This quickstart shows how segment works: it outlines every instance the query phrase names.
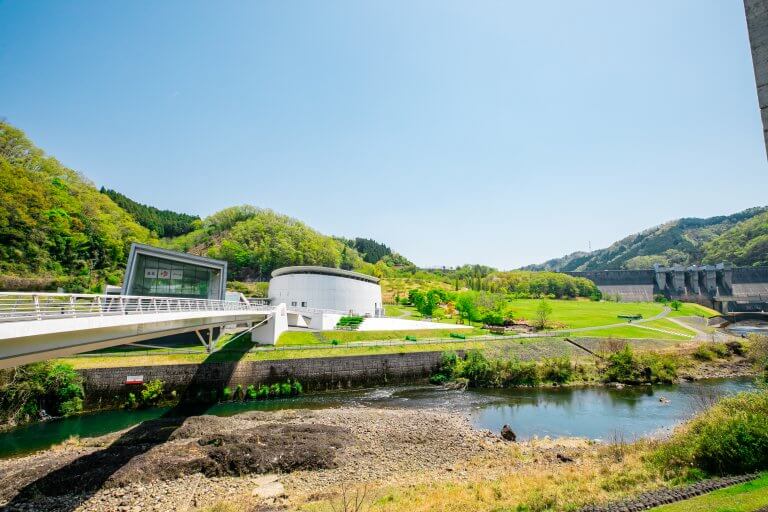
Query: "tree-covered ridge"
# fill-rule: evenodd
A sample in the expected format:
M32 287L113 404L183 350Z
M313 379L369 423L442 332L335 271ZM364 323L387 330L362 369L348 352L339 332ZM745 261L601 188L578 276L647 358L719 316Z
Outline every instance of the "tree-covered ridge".
M704 244L704 263L715 263L723 261L728 261L739 266L768 266L768 211L758 215L737 224L716 238Z
M656 263L667 266L677 264L686 265L726 261L745 266L765 264L767 243L765 239L751 239L766 234L766 216L768 208L760 207L745 210L736 214L703 219L695 218L685 218L669 222L626 237L607 248L589 252L577 252L536 265L524 267L528 270L545 270L568 271L622 269L648 269Z
M166 243L174 249L228 261L230 278L237 280L267 280L273 270L281 267L295 265L316 265L374 273L374 266L366 263L357 251L338 240L321 234L296 219L265 209L246 205L227 208L204 219L200 228Z
M118 281L131 241L151 241L150 231L137 223L108 197L98 192L94 185L32 144L23 132L4 122L0 122L0 274L15 276L66 276L73 290L88 288L100 280Z
M354 239L345 239L341 238L340 240L348 246L354 249L360 254L364 261L372 264L376 263L386 256L391 255L392 253L391 249L386 245L371 239L357 237Z
M147 228L159 237L174 237L188 233L200 226L198 216L191 215L167 210L161 210L157 208L139 203L116 191L101 186L100 192L108 196L119 206L133 217L138 223Z

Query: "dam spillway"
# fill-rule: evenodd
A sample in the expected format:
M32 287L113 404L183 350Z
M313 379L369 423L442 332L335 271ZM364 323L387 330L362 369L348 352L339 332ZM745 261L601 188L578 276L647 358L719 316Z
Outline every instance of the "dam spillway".
M747 312L768 310L768 267L733 267L725 262L715 265L708 265L683 267L678 265L670 267L656 265L653 269L637 270L570 271L564 273L576 277L584 277L594 282L605 296L618 297L622 300L631 302L646 301L653 301L656 296L661 295L667 298L702 304L722 312Z

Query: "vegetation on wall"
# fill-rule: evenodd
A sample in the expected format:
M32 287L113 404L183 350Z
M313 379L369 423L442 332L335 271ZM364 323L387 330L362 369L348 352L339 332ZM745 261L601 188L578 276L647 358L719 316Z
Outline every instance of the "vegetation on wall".
M145 227L160 237L174 237L188 233L201 225L199 217L167 210L163 210L136 202L117 191L101 187L100 192L111 198L115 203L128 213L141 225Z
M45 414L52 416L67 416L82 411L84 394L82 383L82 377L69 365L53 361L44 361L0 371L0 426L13 425L38 420Z

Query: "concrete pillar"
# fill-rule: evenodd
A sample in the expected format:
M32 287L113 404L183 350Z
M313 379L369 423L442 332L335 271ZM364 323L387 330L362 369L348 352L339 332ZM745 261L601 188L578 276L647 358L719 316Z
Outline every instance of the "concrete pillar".
M276 306L270 318L263 324L252 331L251 335L252 341L262 344L274 345L282 333L288 329L288 323L286 305L283 303Z

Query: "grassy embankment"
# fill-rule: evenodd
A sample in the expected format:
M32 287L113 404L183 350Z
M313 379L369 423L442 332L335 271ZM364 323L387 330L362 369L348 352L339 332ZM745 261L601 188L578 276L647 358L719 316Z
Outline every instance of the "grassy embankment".
M768 507L768 474L764 474L759 478L753 481L720 490L688 500L651 509L650 512L754 512L764 507Z
M278 346L305 345L317 345L317 349L252 352L245 355L237 354L237 359L250 360L275 360L297 358L323 357L470 349L471 348L489 348L488 341L473 341L438 344L382 346L378 347L344 347L347 342L383 340L404 340L406 335L414 336L418 339L447 338L453 330L448 325L445 329L408 331L328 331L320 333L305 331L291 331L284 333L278 341ZM131 346L114 347L100 351L93 356L64 358L64 361L78 368L109 366L124 366L201 363L207 356L203 346L193 340L186 344L165 348L150 348ZM620 323L619 315L641 313L646 319L663 312L663 306L655 303L632 303L594 302L582 300L551 300L552 310L551 321L567 328L584 328ZM630 325L572 333L573 336L596 337L621 337L654 340L687 341L694 333L666 319L648 322L648 326L680 334L674 335ZM515 318L531 318L539 301L535 300L521 299L513 302ZM684 304L680 311L672 311L669 316L708 316L715 312L694 304ZM420 319L420 315L410 306L390 306L390 315L405 318ZM224 348L219 357L226 361L228 336L219 341L218 348ZM460 331L470 338L487 333L479 328ZM529 339L525 343L543 343L545 339ZM332 340L337 340L340 345L332 346ZM456 319L445 319L447 324ZM153 345L149 340L145 345Z

